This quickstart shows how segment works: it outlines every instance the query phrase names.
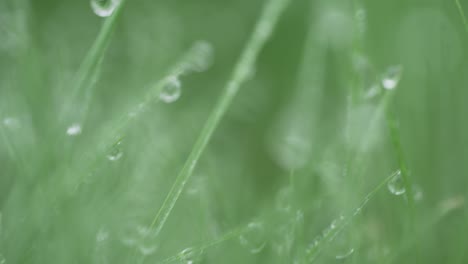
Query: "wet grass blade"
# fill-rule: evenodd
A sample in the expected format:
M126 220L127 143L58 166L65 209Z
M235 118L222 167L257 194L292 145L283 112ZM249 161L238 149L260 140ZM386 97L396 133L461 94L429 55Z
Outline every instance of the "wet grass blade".
M74 122L80 122L86 118L86 117L93 92L94 84L98 77L100 65L103 59L109 44L118 18L119 18L126 0L122 0L112 15L105 20L98 35L90 49L86 55L75 76L69 99L65 101L64 110L62 116L63 121L71 121L67 119L71 113L77 111L72 107L78 103L82 108L81 114L78 117L79 120L74 120Z
M145 112L156 104L160 102L159 96L162 90L167 83L174 76L178 76L187 73L196 66L196 62L206 59L201 56L207 55L201 51L206 50L208 44L203 42L196 42L170 69L163 78L151 85L145 97L136 105L127 112L120 116L109 122L109 126L104 129L104 133L100 136L98 141L91 144L84 154L85 160L79 160L80 168L85 168L80 170L80 175L92 175L92 172L98 168L108 153L117 148L125 138L129 127L137 119ZM78 181L76 188L80 186L84 179L80 178Z
M199 159L211 138L214 132L241 86L249 77L254 66L256 60L262 48L270 37L275 26L281 14L285 9L290 0L269 0L264 8L263 13L258 21L253 33L247 43L222 94L220 99L208 119L186 162L177 177L174 183L162 205L151 224L150 228L155 230L155 234L159 234L176 203L186 184L192 174Z
M398 175L396 174L392 174L385 179L375 188L369 193L365 197L357 207L346 216L343 216L335 220L336 222L325 231L323 235L316 238L313 244L307 249L305 258L311 262L314 262L327 245L333 241L335 237L339 234L352 222L354 218L360 214L362 210L376 194L378 192L387 185L388 182Z
M388 117L388 124L393 145L397 158L401 174L405 189L405 193L408 203L408 207L410 216L410 230L414 223L415 211L413 190L412 189L412 182L409 173L408 167L404 155L403 147L401 142L400 129L396 120L393 114L389 113L387 119Z

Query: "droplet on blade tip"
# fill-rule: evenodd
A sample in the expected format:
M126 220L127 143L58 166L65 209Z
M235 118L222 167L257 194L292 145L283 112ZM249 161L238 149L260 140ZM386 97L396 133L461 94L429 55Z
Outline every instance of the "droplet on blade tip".
M95 14L101 17L108 17L113 14L116 9L120 3L122 1L120 0L92 0L90 1L91 7L92 9Z
M194 264L199 262L201 258L201 252L196 252L198 251L193 248L186 248L179 253L179 258L184 262L182 263L190 264Z
M82 132L82 128L80 124L76 123L73 123L75 124L70 125L67 129L66 133L70 136L76 136L81 134Z
M400 66L392 66L387 69L387 70L383 75L381 80L383 88L387 90L392 90L396 88L398 86L401 79L402 71L402 67Z
M389 180L389 181L387 185L389 191L393 194L398 196L404 194L406 191L403 178L402 178L400 169L393 174L395 175Z

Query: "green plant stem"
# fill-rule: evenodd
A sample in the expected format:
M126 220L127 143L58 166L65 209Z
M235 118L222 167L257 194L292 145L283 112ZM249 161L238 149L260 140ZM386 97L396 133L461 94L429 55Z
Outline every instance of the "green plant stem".
M78 102L82 107L82 113L77 117L81 120L75 120L75 122L81 121L86 118L95 81L98 79L99 71L100 66L110 42L111 37L115 27L116 22L120 15L122 9L126 0L122 0L119 5L111 16L105 20L98 35L78 70L75 77L74 84L71 90L71 95L69 101L66 101L64 115L65 121L67 121L68 115L77 110L73 108ZM79 100L85 100L83 101L76 102Z
M149 228L154 229L156 236L160 232L176 203L186 184L193 172L198 161L214 132L238 91L241 85L249 78L255 62L262 48L270 37L275 26L281 14L285 9L290 0L270 0L266 5L253 33L236 65L230 80L228 82L220 99L208 119L186 162L177 177L173 185L151 224Z
M200 52L200 44L197 42L173 65L163 78L156 82L152 85L143 99L128 112L115 119L110 122L109 126L104 129L103 128L104 134L98 138L97 142L92 142L88 148L84 150L85 156L86 157L84 161L79 162L80 168L84 167L85 168L79 171L84 172L78 177L85 177L81 175L92 175L94 170L96 170L111 150L117 147L125 139L127 131L131 124L152 106L160 102L159 95L166 84L170 77L182 75L191 70L186 67L193 67L194 61L205 59ZM77 191L84 179L78 178L76 189ZM84 162L85 166L82 165Z
M402 147L401 140L400 130L396 119L392 113L387 113L387 120L394 149L396 153L397 158L406 192L405 193L408 202L408 206L410 215L410 226L411 230L414 225L415 210L414 205L414 197L413 193L411 180L409 174L407 163L404 156L404 152Z
M393 179L396 175L392 174L387 177L375 187L372 191L368 193L358 206L353 210L346 216L340 219L336 219L339 221L334 228L318 239L316 244L311 248L306 251L306 259L310 260L311 263L315 261L319 255L321 251L325 248L327 244L333 241L335 237L343 231L353 220L357 216L362 212L362 210L377 193L379 191L386 186L389 181Z

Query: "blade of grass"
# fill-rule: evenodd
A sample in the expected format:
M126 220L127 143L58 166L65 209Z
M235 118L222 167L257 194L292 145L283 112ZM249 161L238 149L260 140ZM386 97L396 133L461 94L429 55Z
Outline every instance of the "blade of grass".
M415 202L414 201L414 197L412 187L412 182L409 176L408 166L404 156L404 153L401 142L400 129L397 123L396 119L393 114L389 112L387 115L388 122L388 126L390 130L390 134L392 141L394 149L395 150L401 174L405 189L405 193L408 203L408 207L410 216L410 231L414 224L415 210L414 206Z
M357 138L359 148L365 145L366 141L376 133L376 130L380 120L384 115L386 110L391 102L394 95L394 91L387 91L382 97L378 103L375 111L371 117L368 123L368 128L361 136ZM369 160L370 156L363 152L359 149L354 150L348 150L346 165L344 170L346 174L364 175L365 170L369 164ZM348 125L350 124L350 120L347 120Z
M339 218L336 223L332 224L324 234L315 240L314 244L306 252L306 258L312 262L316 260L320 253L326 246L327 244L332 242L336 236L342 232L352 221L356 216L360 214L362 210L375 195L379 191L386 186L388 182L398 175L395 173L385 179L376 187L372 191L368 193L358 206L347 215Z
M192 174L199 159L211 138L214 132L231 103L243 83L248 79L258 55L265 44L270 37L275 26L280 16L286 8L290 0L269 0L265 6L252 35L247 43L241 56L235 67L230 80L228 82L221 97L205 124L198 139L195 144L186 162L177 177L174 183L162 205L151 224L150 229L154 230L156 235L159 234L183 190L185 185Z
M464 25L465 29L467 32L468 34L468 19L467 19L462 6L460 2L460 0L455 0L455 3L462 19L462 21Z
M120 14L126 0L122 0L119 5L111 16L105 20L98 35L79 68L75 76L69 99L65 101L64 110L62 116L62 120L68 122L68 118L70 114L77 111L73 107L78 103L79 103L82 109L77 117L80 120L74 120L74 122L81 122L86 118L95 81L98 77L98 70L110 42L111 37L115 27L116 22ZM82 102L77 102L77 100L83 100Z

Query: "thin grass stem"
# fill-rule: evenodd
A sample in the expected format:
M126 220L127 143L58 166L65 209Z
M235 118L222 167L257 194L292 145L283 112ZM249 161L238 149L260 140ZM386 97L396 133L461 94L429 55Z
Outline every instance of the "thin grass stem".
M249 77L259 54L261 50L272 34L272 32L280 16L287 6L290 0L269 0L263 10L263 13L258 21L253 33L248 41L240 58L235 67L231 77L226 86L217 104L205 124L198 139L195 144L187 160L160 208L150 226L154 231L156 235L161 231L185 186L196 166L200 157L205 149L218 125L223 117L241 86Z
M77 117L80 120L74 120L74 122L82 122L86 117L89 109L90 99L94 89L94 85L99 76L99 69L111 39L118 18L119 18L126 0L122 0L119 5L111 16L105 20L98 35L90 49L86 55L75 76L69 99L65 101L64 109L62 119L66 119L63 121L69 121L67 119L71 113L76 112L75 105L79 103L82 108Z

